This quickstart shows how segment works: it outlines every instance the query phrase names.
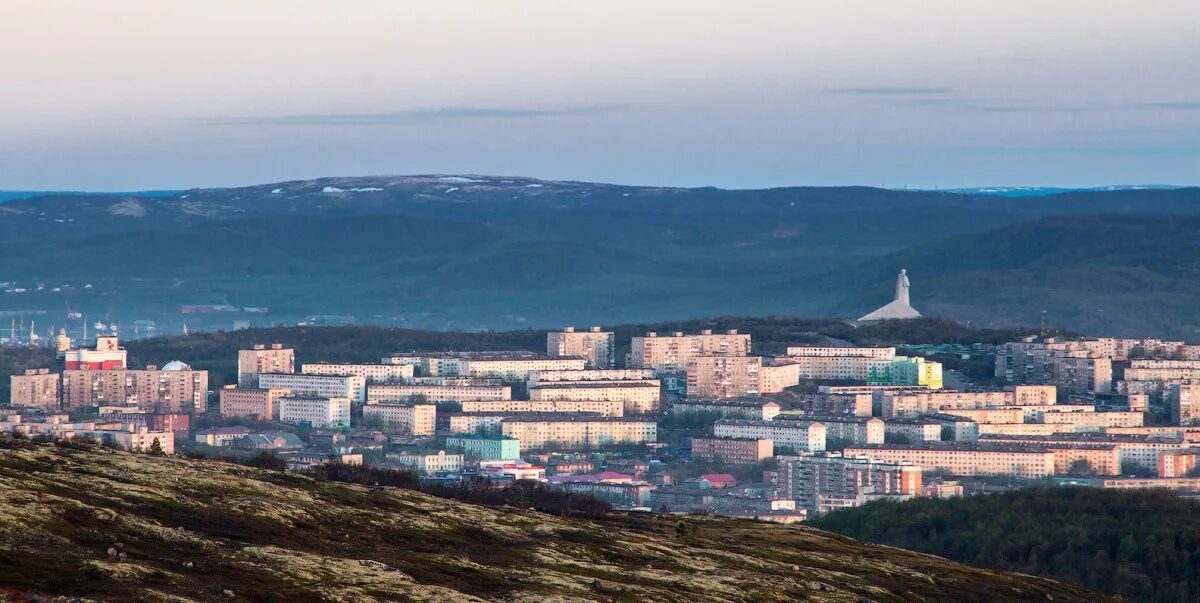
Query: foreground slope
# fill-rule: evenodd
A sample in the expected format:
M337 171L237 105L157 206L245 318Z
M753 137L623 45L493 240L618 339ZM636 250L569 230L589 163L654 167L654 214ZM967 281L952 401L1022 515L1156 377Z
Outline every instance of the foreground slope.
M1039 578L982 570L903 550L867 545L816 530L733 520L616 515L600 521L566 520L527 510L485 508L390 488L367 488L209 461L158 458L94 448L76 449L8 440L0 451L0 585L19 593L55 594L119 600L272 600L276 601L467 600L630 600L698 601L828 600L833 601L993 600L1094 601L1098 598L1074 587Z

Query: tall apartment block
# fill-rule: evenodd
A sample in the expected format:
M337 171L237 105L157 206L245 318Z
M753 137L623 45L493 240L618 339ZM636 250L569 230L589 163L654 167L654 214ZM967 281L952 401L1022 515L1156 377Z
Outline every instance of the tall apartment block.
M11 375L10 380L10 405L16 407L34 407L49 410L57 410L60 406L60 387L61 375L53 372L46 368L39 369L26 369L22 375Z
M251 388L259 387L258 376L263 373L275 373L279 374L295 372L295 354L293 349L285 348L280 344L273 344L269 346L261 344L255 344L251 350L238 350L238 387Z
M547 332L547 355L553 357L583 357L586 362L585 366L589 369L609 369L615 367L615 337L613 332L603 331L596 325L587 331L577 331L572 327L568 327L560 332Z
M65 370L63 374L62 394L64 411L105 404L136 405L144 411L188 414L206 411L208 380L208 371L196 371L182 363L172 362L159 371L154 365L142 370L116 369L112 370Z

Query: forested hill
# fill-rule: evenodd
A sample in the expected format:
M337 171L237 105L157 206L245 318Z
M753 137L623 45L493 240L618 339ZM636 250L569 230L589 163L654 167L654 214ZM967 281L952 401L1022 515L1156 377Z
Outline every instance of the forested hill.
M865 541L926 552L970 564L1055 578L1134 600L1170 603L1200 599L1200 502L1167 492L1141 490L1119 491L1084 488L1030 488L1001 494L952 499L917 498L900 503L874 502L860 508L837 511L808 522L814 526Z
M1152 300L1149 312L1126 312L1144 299L1143 283L1166 283L1154 267L1111 274L1095 267L1109 258L1083 253L1107 245L1108 237L1070 238L1045 217L1068 216L1088 229L1112 224L1113 234L1141 248L1121 247L1125 267L1150 254L1166 257L1189 252L1178 238L1152 236L1157 222L1170 229L1180 216L1200 215L1200 189L1089 191L1029 198L852 187L734 190L629 186L502 177L432 175L328 178L227 189L198 189L165 196L109 195L55 195L0 203L0 280L25 291L0 295L0 311L44 310L39 327L64 326L67 307L105 322L156 321L161 332L225 328L243 319L257 326L298 322L311 315L348 315L363 323L454 330L541 328L562 324L654 322L681 316L793 314L855 318L890 300L895 271L906 266L913 281L913 304L923 312L989 325L1033 324L1043 308L1060 317L1064 326L1106 333L1188 336L1197 325L1185 312L1198 299L1190 289ZM1029 228L1044 243L1010 251L989 242L977 251L995 256L996 265L948 266L946 257L972 257L974 236L988 242L1013 229ZM1015 279L1004 257L1034 262L1029 251L1060 258L1056 271L1016 280L1023 286L998 289ZM182 316L184 305L225 305L229 314ZM1129 315L1124 321L1095 320L1098 310ZM1141 230L1127 229L1132 213L1147 226ZM1055 293L1064 278L1070 293Z

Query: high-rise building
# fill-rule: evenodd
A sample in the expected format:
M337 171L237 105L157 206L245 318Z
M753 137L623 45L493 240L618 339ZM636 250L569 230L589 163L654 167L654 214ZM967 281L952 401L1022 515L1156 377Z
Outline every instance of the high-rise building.
M144 411L189 414L207 411L208 372L193 370L182 362L174 361L164 366L162 370L152 365L142 370L117 369L111 370L64 370L62 390L63 409L68 410L105 404L136 405Z
M94 349L68 349L62 353L65 370L114 370L127 368L127 351L119 346L118 338L114 336L98 336Z
M879 498L892 498L903 499L921 495L923 470L920 466L906 463L887 463L864 458L849 458L838 455L817 455L785 459L780 462L772 480L778 489L778 494L795 500L797 507L805 509L811 514L817 514L840 508L855 507Z
M22 375L11 375L10 380L10 405L16 407L34 407L49 410L56 410L60 408L60 389L61 375L46 368L39 369L26 369Z
M252 388L259 387L258 375L264 373L295 373L295 355L293 349L285 348L280 344L255 344L251 350L238 350L238 387Z
M568 327L560 332L547 332L547 355L553 357L584 357L587 369L609 369L615 366L615 337L613 332L603 331L597 326L585 331L577 331L572 327Z

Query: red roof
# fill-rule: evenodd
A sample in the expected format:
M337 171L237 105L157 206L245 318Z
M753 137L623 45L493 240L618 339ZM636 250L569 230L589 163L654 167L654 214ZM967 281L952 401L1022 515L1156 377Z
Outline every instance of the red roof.
M699 479L706 481L715 486L732 486L736 484L736 479L733 475L725 473L719 474L708 474L702 475Z

